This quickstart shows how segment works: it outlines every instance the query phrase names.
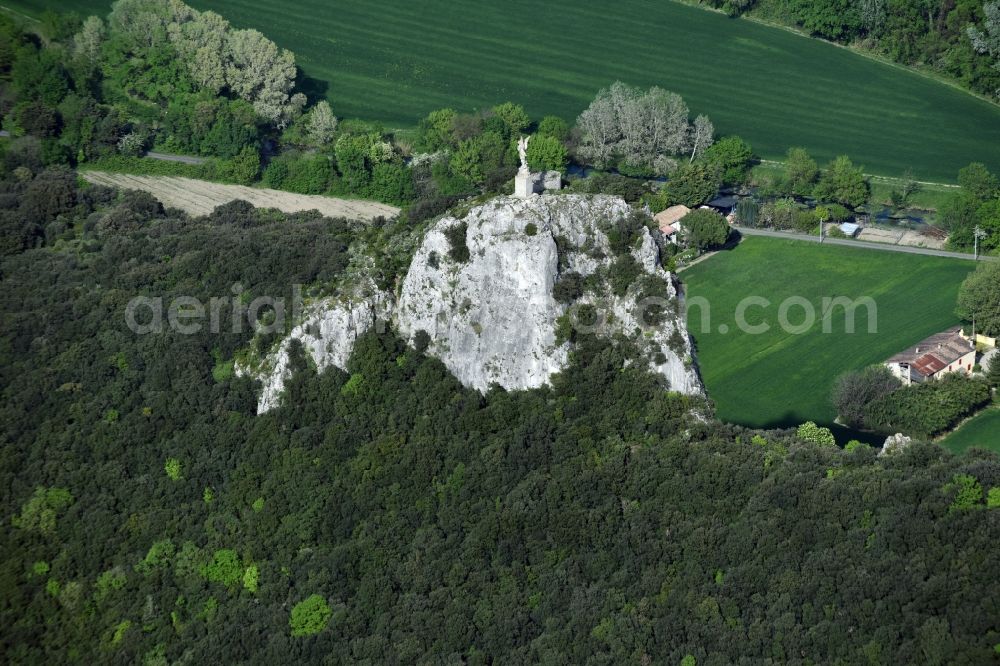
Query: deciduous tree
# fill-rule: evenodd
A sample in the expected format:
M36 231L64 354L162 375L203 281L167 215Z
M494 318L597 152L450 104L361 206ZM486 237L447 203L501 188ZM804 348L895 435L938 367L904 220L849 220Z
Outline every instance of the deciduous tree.
M868 197L869 191L869 185L860 167L855 167L847 156L838 156L826 166L813 192L814 196L822 200L836 202L854 208L864 204Z
M710 248L724 245L729 236L730 228L725 219L715 211L704 209L698 209L687 214L679 222L683 230L682 234L686 243L690 246L702 251Z
M1000 262L981 263L975 271L968 276L960 287L956 314L967 322L975 321L976 331L991 336L1000 336Z
M325 100L321 100L310 111L306 129L310 142L317 146L325 146L331 142L335 134L338 122L331 109L329 103Z

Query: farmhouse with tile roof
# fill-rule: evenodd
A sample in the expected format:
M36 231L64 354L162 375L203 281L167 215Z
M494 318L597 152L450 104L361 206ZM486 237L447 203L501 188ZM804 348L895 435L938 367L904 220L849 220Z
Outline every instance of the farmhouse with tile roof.
M974 343L965 337L961 328L958 327L933 335L889 359L885 364L893 373L907 385L939 377L950 372L971 373L976 360L976 351Z

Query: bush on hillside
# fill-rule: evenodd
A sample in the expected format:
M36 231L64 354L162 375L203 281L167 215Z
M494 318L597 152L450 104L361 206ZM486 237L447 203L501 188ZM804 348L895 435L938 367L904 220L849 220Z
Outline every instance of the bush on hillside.
M950 374L938 380L910 385L875 399L864 408L864 421L867 426L888 433L901 432L910 436L933 437L946 431L990 401L991 396L988 384L980 379L972 379L956 374Z

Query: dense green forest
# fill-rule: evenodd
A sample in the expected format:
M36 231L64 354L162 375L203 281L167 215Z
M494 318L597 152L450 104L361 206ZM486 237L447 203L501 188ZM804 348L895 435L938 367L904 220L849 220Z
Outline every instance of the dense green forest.
M262 332L276 312L249 319L258 296L313 299L333 292L363 266L385 290L398 285L426 220L473 193L497 191L517 168L511 138L532 128L532 165L559 168L579 146L627 158L612 141L588 144L558 117L533 123L519 106L507 103L480 113L436 112L424 120L411 148L445 154L440 161L406 164L403 143L373 126L336 121L328 106L299 97L308 87L288 55L266 40L172 2L170 17L149 11L149 1L120 2L108 22L48 15L39 35L0 21L0 109L14 136L0 145L0 568L0 653L9 663L533 663L983 663L1000 650L1000 457L975 449L958 458L925 442L884 458L857 442L839 450L828 431L810 424L788 431L754 431L714 420L712 402L667 392L628 342L576 334L571 364L548 388L515 393L467 390L436 360L406 345L388 327L359 339L347 371L318 372L298 349L282 407L258 417L256 384L233 371L237 355L271 351L282 332ZM72 167L87 162L119 166L150 147L215 157L199 175L306 191L356 194L409 204L407 215L366 225L304 213L286 215L233 202L200 219L167 209L147 194L81 185ZM660 200L638 180L604 173L576 184L578 191L609 191L664 206L682 195L695 203L747 174L752 148L733 136L686 158ZM217 299L219 327L183 334L173 327L141 335L129 328L126 311L136 295L161 300L166 321L174 298ZM807 187L851 206L862 177L850 163L821 172L805 154L773 188ZM956 228L992 216L1000 190L985 169L971 168L956 199ZM207 53L189 48L208 33L228 36ZM640 155L619 165L642 171L664 155ZM688 135L687 109L677 123Z
M822 430L755 432L711 420L711 405L667 392L637 364L627 343L578 336L572 365L546 389L514 393L465 390L437 361L405 346L388 331L360 339L347 372L332 369L318 376L299 353L282 408L256 417L255 387L228 365L238 349L274 344L251 330L136 335L125 325L125 305L134 295L224 297L223 322L259 294L286 295L297 282L315 294L351 270L352 245L378 251L393 226L360 227L307 214L283 216L234 203L198 220L164 210L146 195L77 187L71 173L20 171L3 182L0 206L33 217L36 242L2 258L0 501L7 526L0 537L2 652L11 663L327 662L332 663L677 663L689 655L699 663L983 663L999 643L1000 458L979 450L957 457L922 443L882 459L868 446L834 447ZM390 279L400 257L385 251L384 277Z

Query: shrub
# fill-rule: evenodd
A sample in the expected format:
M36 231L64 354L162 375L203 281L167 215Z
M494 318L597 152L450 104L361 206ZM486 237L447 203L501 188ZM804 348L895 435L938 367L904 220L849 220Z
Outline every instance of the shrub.
M261 164L259 154L256 148L248 147L242 149L239 154L226 163L223 172L228 178L226 179L242 185L249 185L257 181L260 171Z
M583 293L583 278L578 272L568 272L561 275L553 289L553 296L558 302L566 304L570 303L581 297Z
M420 353L424 353L428 348L431 342L431 338L427 331L423 329L420 329L415 332L413 340L413 345L415 350Z
M538 123L537 135L552 137L561 141L565 141L569 136L570 131L568 123L561 117L551 115L545 117Z
M866 426L889 433L901 432L911 435L929 437L942 433L991 400L989 386L982 380L971 379L952 373L938 380L907 386L875 400L867 405L864 412Z
M715 211L703 209L697 209L684 216L680 222L683 229L683 236L688 245L700 251L724 245L728 238L730 230L729 226L725 219Z
M981 504L983 497L983 491L981 485L975 477L967 474L958 474L953 477L952 482L944 489L947 491L954 491L955 495L952 503L949 508L951 511L966 510L975 508Z
M244 572L239 557L233 549L221 549L215 551L211 562L201 568L201 574L207 581L220 583L229 587L241 582Z
M636 306L637 310L635 314L640 324L648 326L660 326L666 319L666 309L664 300L668 292L668 286L664 279L656 275L645 274L638 278L636 296Z
M862 370L845 373L836 380L833 391L832 400L839 416L848 426L861 428L865 426L865 408L872 402L900 388L901 382L884 365L875 365Z
M414 196L414 188L411 170L402 164L392 163L383 163L375 166L372 171L372 176L367 195L372 198L389 204L403 205L412 200Z
M450 259L458 263L464 263L469 261L471 255L466 241L467 225L464 221L446 228L443 232L449 244L449 250L448 254Z
M287 162L282 160L275 160L270 163L264 171L263 182L267 187L274 189L282 189L285 182L289 175L289 168Z
M121 155L116 155L101 158L87 163L87 169L138 175L149 175L180 176L208 180L220 180L218 162L211 159L202 164L190 164L137 157L129 157Z
M317 634L325 628L332 614L332 610L325 599L317 594L313 594L294 606L290 615L291 635L297 637Z
M646 192L644 184L639 180L615 174L598 173L576 182L574 189L582 192L607 194L621 197L630 202L639 201Z
M798 231L805 233L813 233L817 231L819 222L813 213L806 209L797 208L792 211L792 227Z
M609 275L609 285L613 293L617 296L621 297L625 295L629 287L642 273L642 268L630 254L625 254L620 257L610 266Z
M704 162L696 162L691 164L683 164L672 173L664 188L667 196L671 203L695 207L704 203L714 197L718 190L721 182L719 174L719 169L716 165Z
M705 150L703 157L704 161L716 165L720 171L722 182L736 184L744 182L753 156L751 146L738 136L729 136L722 138Z
M288 161L288 173L282 184L282 189L301 194L322 194L328 189L332 175L332 169L329 159L324 156L309 156Z
M640 214L634 213L616 219L607 226L605 230L611 252L616 256L628 255L636 245L642 234L645 226L644 217Z
M435 217L444 213L456 203L461 200L460 196L451 195L453 196L436 196L429 198L419 200L410 205L406 212L407 220L412 224L420 222Z
M566 148L559 139L553 137L535 134L531 139L528 145L526 156L531 171L545 171L556 170L561 171L566 167L568 156Z
M800 425L797 430L797 436L804 441L815 444L825 446L836 446L836 440L831 430L827 428L819 426L813 422L809 421Z

